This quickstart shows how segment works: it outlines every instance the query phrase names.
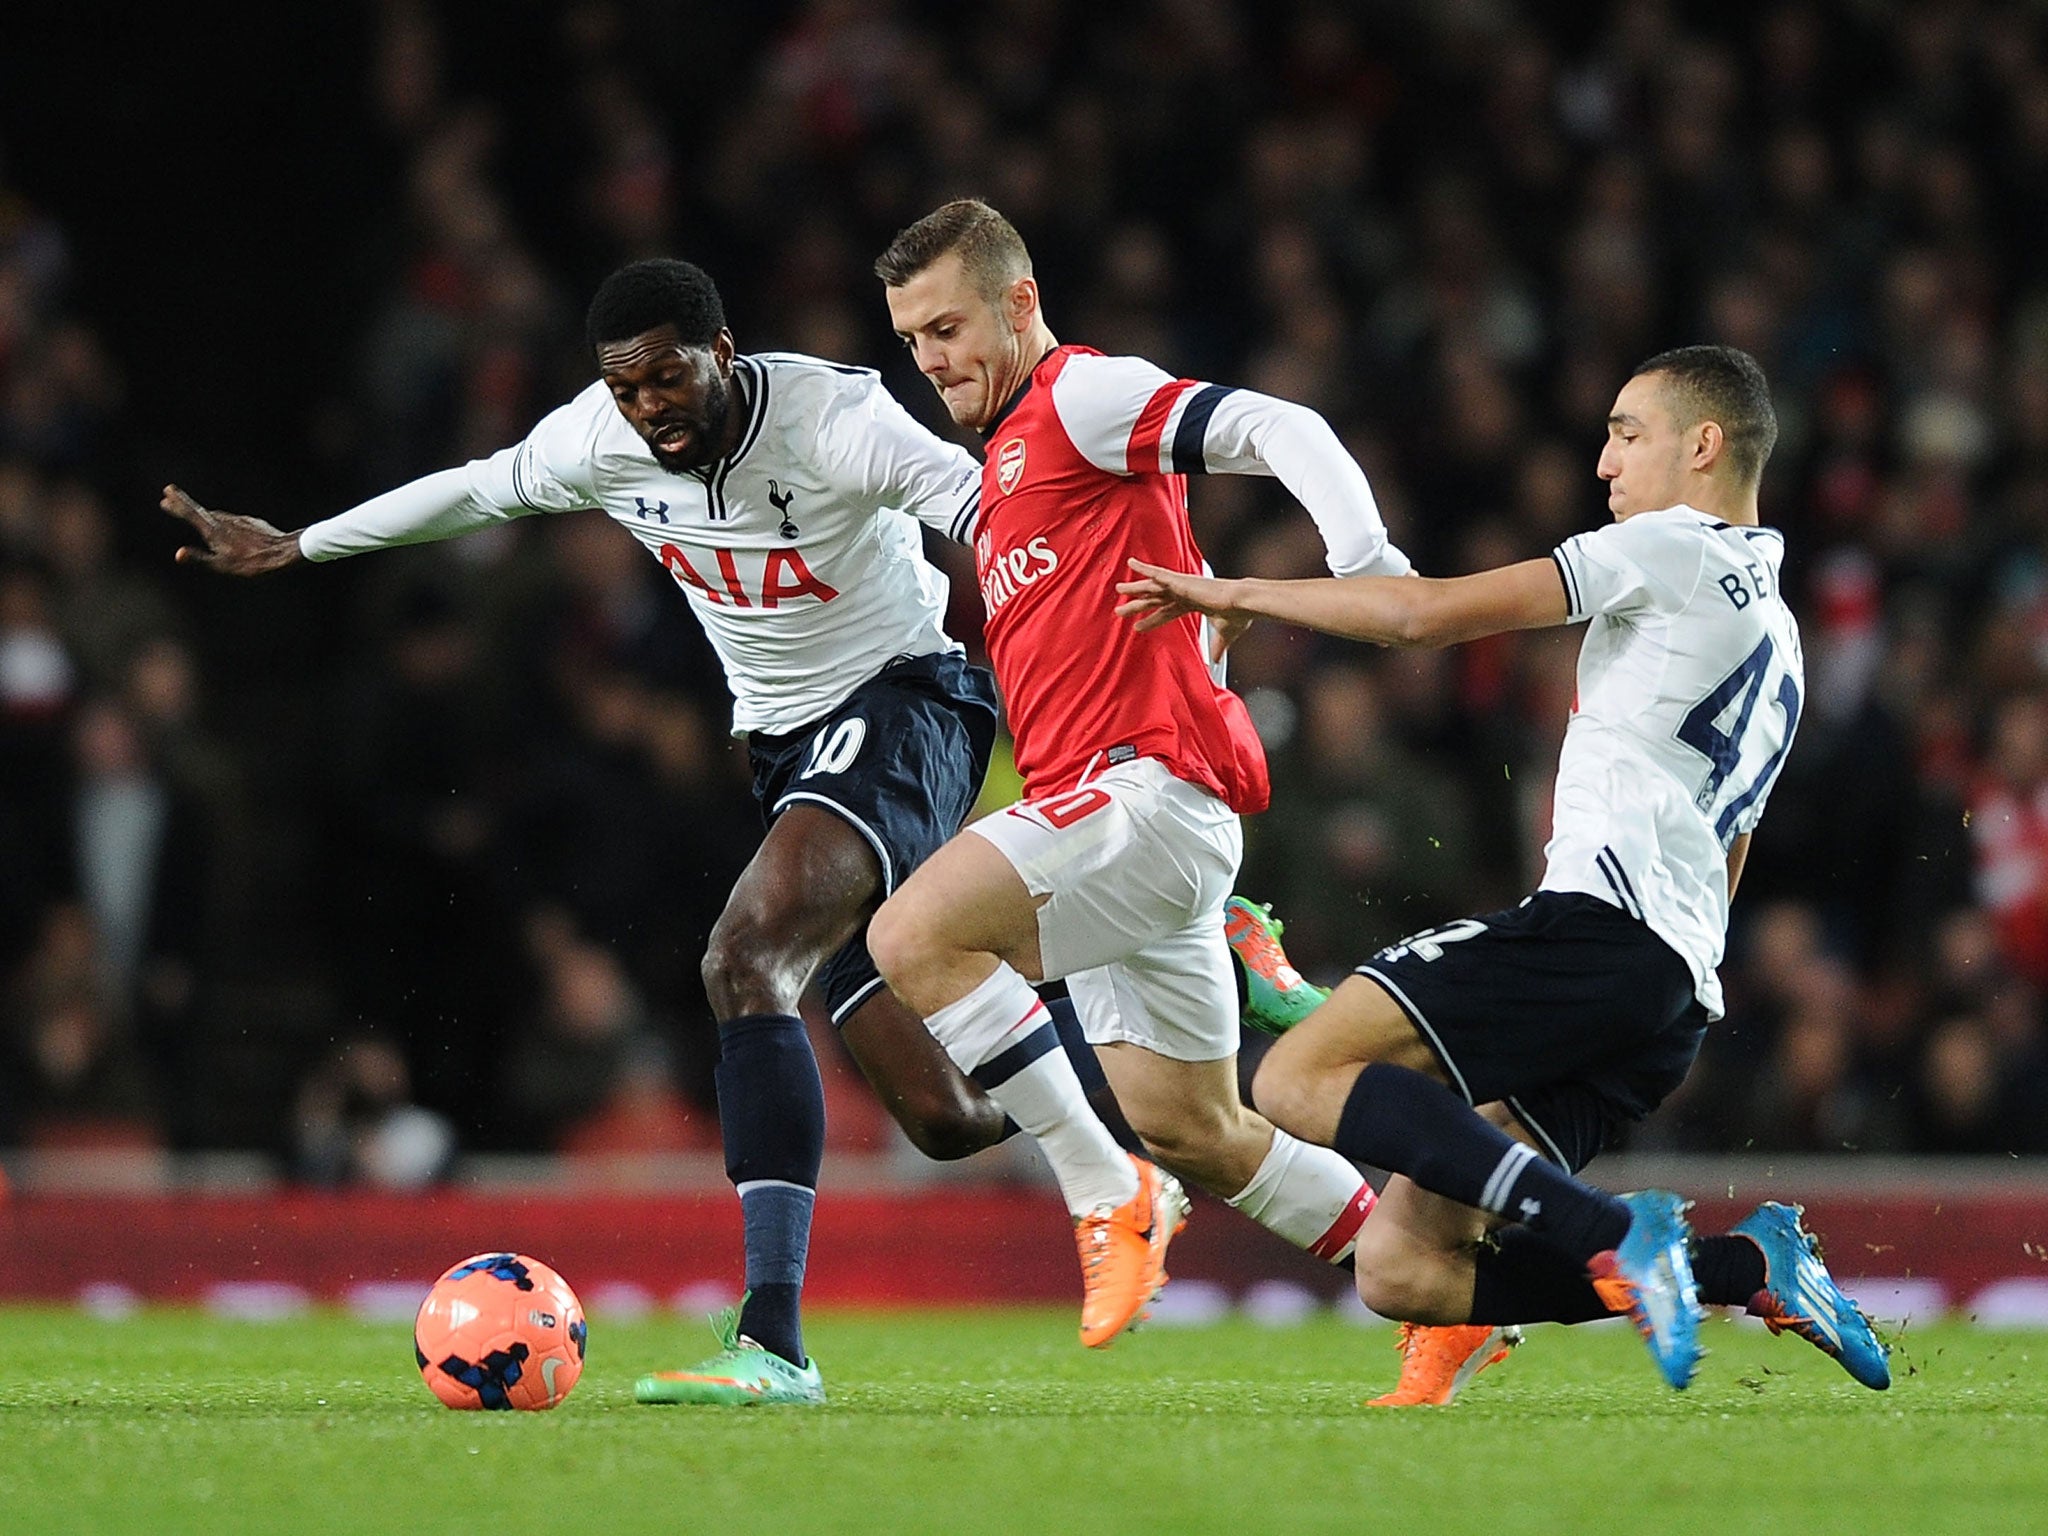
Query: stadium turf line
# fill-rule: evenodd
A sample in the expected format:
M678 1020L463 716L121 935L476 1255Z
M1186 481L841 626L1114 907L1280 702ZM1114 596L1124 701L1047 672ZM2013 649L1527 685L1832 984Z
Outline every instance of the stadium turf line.
M432 1400L414 1372L406 1327L327 1314L256 1324L166 1308L108 1322L65 1309L0 1310L13 1349L0 1386L0 1527L38 1533L478 1531L941 1534L1414 1532L1418 1536L1563 1531L2040 1532L2048 1523L2048 1335L1930 1327L1904 1336L1891 1393L1866 1393L1804 1343L1714 1321L1700 1381L1685 1395L1668 1392L1625 1327L1544 1328L1449 1410L1390 1412L1358 1406L1393 1379L1392 1331L1323 1318L1295 1327L1152 1328L1100 1354L1079 1349L1066 1310L818 1315L809 1330L833 1400L826 1410L648 1410L630 1401L636 1372L707 1353L710 1332L675 1318L592 1323L590 1366L569 1402L551 1414L454 1414Z

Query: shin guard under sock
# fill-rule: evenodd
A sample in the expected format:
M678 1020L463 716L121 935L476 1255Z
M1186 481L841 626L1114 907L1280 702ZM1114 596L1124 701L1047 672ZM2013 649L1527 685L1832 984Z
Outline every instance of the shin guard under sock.
M1377 1198L1359 1170L1334 1151L1306 1143L1275 1127L1268 1152L1250 1182L1226 1202L1276 1234L1326 1262L1341 1264L1351 1257L1359 1230Z
M1754 1296L1766 1285L1767 1270L1761 1249L1750 1239L1737 1235L1720 1235L1696 1238L1693 1251L1694 1274L1700 1300L1708 1304L1748 1308Z
M1630 1226L1629 1209L1614 1196L1579 1183L1544 1161L1537 1152L1490 1124L1450 1089L1417 1071L1377 1062L1361 1071L1340 1116L1333 1147L1355 1162L1406 1175L1419 1186L1457 1202L1497 1214L1539 1230L1581 1263L1618 1244Z
M744 1222L747 1296L742 1305L738 1330L760 1346L800 1366L806 1359L802 1343L800 1300L825 1129L822 1083L802 1020L792 1015L751 1015L727 1021L720 1026L721 1053L715 1076L727 1170L741 1199Z
M1490 1324L1554 1322L1575 1323L1599 1320L1613 1315L1587 1278L1584 1265L1536 1232L1512 1226L1502 1228L1481 1244L1475 1256L1475 1281L1469 1321Z
M1055 1173L1071 1214L1082 1217L1100 1205L1119 1206L1136 1194L1138 1174L1091 1107L1044 1004L1016 970L1001 964L969 994L929 1014L927 1026L956 1062L1036 1142Z

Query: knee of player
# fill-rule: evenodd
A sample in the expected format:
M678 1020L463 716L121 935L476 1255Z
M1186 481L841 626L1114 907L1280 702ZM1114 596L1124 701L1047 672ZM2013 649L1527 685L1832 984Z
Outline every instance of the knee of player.
M1354 1255L1356 1288L1360 1301L1376 1315L1400 1321L1421 1321L1412 1315L1411 1294L1398 1278L1375 1267L1370 1263L1362 1249Z
M720 994L732 990L744 974L755 968L743 945L737 942L722 922L709 937L700 968L701 976L708 994L716 1001Z
M1311 1077L1296 1064L1293 1052L1283 1049L1284 1041L1267 1052L1259 1063L1254 1075L1251 1093L1253 1106L1270 1121L1293 1134L1299 1135L1311 1100Z
M909 907L898 898L892 897L881 905L868 925L866 940L869 953L883 976L894 985L913 974L927 952L928 926L918 920Z
M722 1018L762 1012L788 1012L794 1009L802 978L792 987L783 977L790 968L779 951L753 924L721 918L711 934L700 969L706 993L715 1013Z

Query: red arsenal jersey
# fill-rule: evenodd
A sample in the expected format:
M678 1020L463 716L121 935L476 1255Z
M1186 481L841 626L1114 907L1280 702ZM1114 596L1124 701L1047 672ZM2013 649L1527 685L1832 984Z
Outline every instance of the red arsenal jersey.
M977 576L987 609L986 641L1004 699L1028 798L1063 792L1104 767L1139 758L1157 758L1174 776L1212 792L1239 813L1256 813L1269 803L1265 754L1241 700L1214 679L1203 651L1200 621L1193 616L1145 634L1113 613L1132 557L1188 572L1206 569L1187 519L1185 469L1199 470L1207 420L1230 390L1168 376L1148 363L1064 345L1046 355L988 433L981 508L974 535Z

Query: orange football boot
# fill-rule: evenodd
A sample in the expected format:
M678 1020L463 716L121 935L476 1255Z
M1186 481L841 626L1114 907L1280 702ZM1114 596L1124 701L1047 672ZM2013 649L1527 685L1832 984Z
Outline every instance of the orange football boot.
M1431 1326L1403 1322L1396 1342L1402 1356L1402 1370L1395 1390L1369 1401L1368 1405L1397 1407L1450 1404L1461 1390L1481 1371L1503 1360L1522 1340L1521 1327L1478 1324Z
M1190 1204L1176 1177L1135 1155L1131 1160L1139 1180L1139 1191L1121 1207L1100 1206L1075 1222L1075 1234L1083 1272L1084 1294L1079 1340L1089 1348L1107 1347L1118 1334L1142 1320L1167 1279L1164 1263L1169 1240L1185 1226Z

